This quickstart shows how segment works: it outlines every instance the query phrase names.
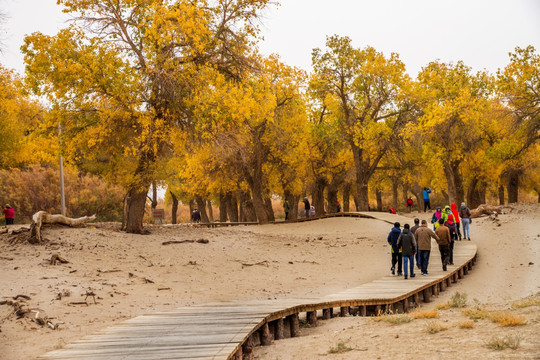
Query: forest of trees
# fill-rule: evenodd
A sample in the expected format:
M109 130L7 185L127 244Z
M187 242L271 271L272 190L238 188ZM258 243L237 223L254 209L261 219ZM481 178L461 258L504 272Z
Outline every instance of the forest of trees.
M77 20L54 36L35 33L27 36L22 47L27 71L22 75L0 66L0 176L6 178L25 171L36 171L36 164L54 170L61 153L77 184L72 196L83 202L92 199L92 206L71 205L90 212L98 199L107 202L107 211L123 211L123 230L140 234L151 184L165 186L174 210L179 201L195 203L204 214L209 199L220 208L220 221L256 221L264 223L274 220L272 198L287 199L292 206L291 218L298 216L296 205L307 195L319 213L333 212L339 198L345 211L383 209L383 198L391 198L394 206L404 203L407 196L415 195L417 204L422 201L421 188L429 185L449 203L466 201L471 209L490 200L502 203L518 202L518 192L540 197L540 56L534 47L517 48L509 55L508 64L496 73L475 72L463 62L451 63L432 61L412 78L397 54L384 54L371 47L356 48L349 37L331 36L312 53L312 67L309 72L283 64L277 55L262 57L257 48L261 12L272 3L268 0L209 0L205 1L121 0L58 0ZM12 195L18 190L4 185L0 198L18 208L30 206L23 198ZM79 197L85 186L102 189ZM116 199L95 196L113 189ZM94 178L112 185L99 185Z

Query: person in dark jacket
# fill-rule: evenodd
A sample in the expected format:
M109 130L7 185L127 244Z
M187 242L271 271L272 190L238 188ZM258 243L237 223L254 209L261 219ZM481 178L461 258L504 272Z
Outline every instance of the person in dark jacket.
M397 246L402 252L403 263L404 269L404 279L408 279L408 269L410 266L410 276L411 278L415 277L414 270L414 256L416 252L417 246L414 235L409 228L409 224L405 224L403 232L399 236L397 242Z
M401 276L402 274L402 252L398 249L397 245L397 241L401 233L400 224L399 222L396 222L390 232L387 238L387 242L391 245L391 252L392 258L391 262L392 264L391 271L394 276L395 274L395 265L398 264L398 275Z
M307 219L309 216L311 207L309 201L307 197L305 197L303 201L305 210L305 215Z
M459 212L459 216L461 217L461 221L463 225L463 237L468 239L469 241L470 239L470 230L471 216L471 212L470 210L466 205L464 201L461 205Z

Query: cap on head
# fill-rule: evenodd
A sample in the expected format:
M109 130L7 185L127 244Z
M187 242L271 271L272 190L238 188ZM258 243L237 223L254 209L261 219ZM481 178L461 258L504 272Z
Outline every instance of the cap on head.
M394 227L399 228L400 228L400 223L399 222L395 222L394 225Z

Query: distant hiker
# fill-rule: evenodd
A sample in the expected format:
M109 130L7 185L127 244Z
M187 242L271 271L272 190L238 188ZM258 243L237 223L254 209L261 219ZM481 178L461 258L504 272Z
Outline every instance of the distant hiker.
M424 212L426 212L426 208L427 209L431 210L430 203L430 197L431 189L426 187L424 187L423 192L424 208Z
M460 229L460 223L459 212L455 203L452 203L451 206L452 213L454 218L454 221L456 225L456 231L458 238L458 240L462 240L462 235Z
M439 242L439 238L428 226L426 220L422 220L422 226L415 231L415 237L417 241L418 247L418 251L420 254L419 258L420 262L420 267L422 275L428 275L428 267L431 248L431 238L432 238Z
M408 271L410 267L410 276L411 278L415 277L414 270L414 254L415 256L417 246L414 234L410 230L409 224L405 224L403 232L399 236L397 242L397 246L402 252L403 265L404 275L404 279L408 279Z
M310 204L307 197L305 197L303 201L304 205L305 213L305 217L308 218L310 214Z
M447 267L449 260L449 245L452 240L451 238L449 229L444 224L444 219L440 218L438 222L439 224L435 232L439 239L437 242L439 246L439 249L441 257L442 267L443 271L447 271Z
M415 233L416 231L420 226L420 220L417 218L415 218L414 221L414 225L410 230L413 235L415 235L415 239L418 240ZM415 256L417 267L420 268L420 262L419 255L419 251L416 252L416 258Z
M410 213L412 210L414 204L412 199L409 195L409 197L406 202L407 210Z
M5 221L6 225L10 225L14 224L15 213L14 208L13 208L8 204L6 204L4 209L3 212L5 219Z
M400 226L400 222L395 222L393 227L390 232L387 238L387 242L391 245L391 261L392 265L391 270L392 274L395 275L395 265L398 264L398 276L402 276L402 251L398 249L397 245L397 241L401 233Z
M201 220L201 216L199 211L197 210L199 209L194 209L192 213L192 221L196 223L199 223Z
M336 208L337 213L341 212L341 205L338 199L337 203Z
M439 225L438 221L442 216L442 212L441 207L438 206L432 217L431 222L433 225L433 230L437 230L436 229Z
M290 205L289 204L287 200L285 200L283 206L284 211L285 215L285 220L286 222L289 218Z
M464 201L461 205L459 212L459 216L461 217L461 220L463 228L463 238L468 238L466 239L470 240L470 232L471 214L470 210L466 205Z
M389 213L392 214L396 214L395 208L391 207L390 209L389 207Z

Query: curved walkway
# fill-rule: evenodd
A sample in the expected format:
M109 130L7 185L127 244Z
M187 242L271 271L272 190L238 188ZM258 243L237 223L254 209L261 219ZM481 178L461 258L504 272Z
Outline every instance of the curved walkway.
M429 302L432 295L436 295L466 275L476 260L477 248L475 243L468 241L457 241L454 250L454 266L449 266L447 273L442 270L439 253L433 241L429 276L416 276L405 281L402 277L388 275L382 278L339 293L320 298L308 298L267 301L209 303L204 305L185 307L172 311L139 316L68 345L63 349L50 352L40 358L49 359L236 359L249 358L253 347L259 345L268 345L274 340L298 336L300 332L300 317L314 327L320 319L324 320L336 316L346 316L351 313L363 316L373 315L383 311L394 311L407 312L409 307L422 301ZM384 221L392 222L397 217L379 213L375 217ZM356 216L350 214L339 216Z

